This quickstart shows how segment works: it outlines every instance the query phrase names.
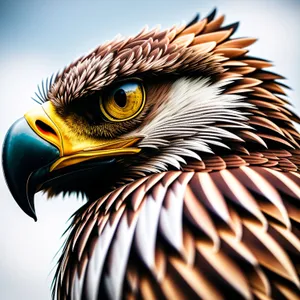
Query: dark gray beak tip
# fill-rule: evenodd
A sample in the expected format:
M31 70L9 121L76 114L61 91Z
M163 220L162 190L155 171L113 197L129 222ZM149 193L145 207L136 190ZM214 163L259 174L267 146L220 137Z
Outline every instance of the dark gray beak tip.
M21 118L14 123L10 128L7 133L3 144L2 161L5 178L10 191L15 200L24 212L36 221L37 219L34 207L34 194L35 194L38 182L31 182L31 176L33 172L47 165L48 165L59 157L59 151L56 147L39 137L30 127L25 118Z

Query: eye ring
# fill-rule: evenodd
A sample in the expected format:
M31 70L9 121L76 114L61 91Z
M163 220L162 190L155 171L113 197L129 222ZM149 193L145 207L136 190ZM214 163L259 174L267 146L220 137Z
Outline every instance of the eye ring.
M146 95L145 89L141 81L135 80L127 80L129 81L120 82L100 96L99 101L101 113L102 113L106 120L113 122L121 122L126 121L132 119L138 115L143 109L145 105Z

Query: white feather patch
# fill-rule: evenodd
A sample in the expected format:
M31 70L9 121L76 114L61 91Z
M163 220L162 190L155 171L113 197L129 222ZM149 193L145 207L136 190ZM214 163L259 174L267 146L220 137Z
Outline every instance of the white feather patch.
M223 92L226 86L232 83L236 79L227 79L211 84L207 78L193 79L184 77L177 80L173 83L169 92L166 96L161 105L157 106L157 111L153 113L153 117L148 123L141 126L134 132L131 135L145 136L138 146L142 148L154 148L159 149L158 154L135 168L140 171L142 170L155 169L158 171L166 170L167 166L171 165L179 169L181 164L185 162L184 157L191 157L201 160L201 153L213 153L211 146L216 146L229 149L230 148L226 143L227 140L244 141L242 139L227 128L216 127L216 123L224 123L232 128L245 129L253 129L245 123L248 121L246 109L255 108L251 104L247 102L243 96L232 94L224 94ZM136 167L132 165L132 170Z

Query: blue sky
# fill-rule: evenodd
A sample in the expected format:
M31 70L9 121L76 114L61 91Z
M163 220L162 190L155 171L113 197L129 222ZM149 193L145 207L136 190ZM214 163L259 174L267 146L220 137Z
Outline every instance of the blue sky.
M288 77L286 83L294 89L288 93L299 113L300 101L300 37L299 33L300 23L299 13L300 9L300 1L294 0L261 0L247 1L243 0L221 1L188 0L142 1L77 1L37 0L17 1L1 0L0 6L0 144L2 143L5 133L14 120L20 117L35 104L30 98L34 93L37 85L43 79L62 68L76 58L103 42L112 38L119 33L123 35L134 35L147 24L152 27L160 23L164 29L182 21L189 21L198 11L204 16L217 6L219 13L226 14L226 24L240 20L241 24L236 36L251 36L258 37L259 41L251 47L251 55L269 59L275 63L274 71ZM49 287L52 277L51 269L55 264L54 255L63 241L59 238L66 227L66 221L73 211L83 203L72 198L63 200L59 197L49 201L42 195L36 196L36 208L39 220L36 224L24 214L11 198L0 169L0 196L1 201L0 218L0 234L1 238L0 257L0 299L14 300L19 299L50 299Z

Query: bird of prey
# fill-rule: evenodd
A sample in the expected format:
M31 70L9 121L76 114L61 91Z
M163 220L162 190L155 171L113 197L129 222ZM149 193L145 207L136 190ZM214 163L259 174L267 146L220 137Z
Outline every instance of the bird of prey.
M37 96L42 104L27 113L10 128L5 139L3 151L3 170L12 195L24 212L35 219L34 194L41 189L51 195L74 192L85 194L89 201L74 214L53 281L53 298L58 299L232 299L299 299L300 245L300 135L292 123L300 120L289 108L282 76L266 70L272 64L268 61L248 55L247 47L256 41L252 38L233 38L239 23L223 26L224 16L216 17L216 10L200 21L199 16L186 25L174 26L166 30L144 28L137 36L126 38L119 36L78 59L44 84Z

